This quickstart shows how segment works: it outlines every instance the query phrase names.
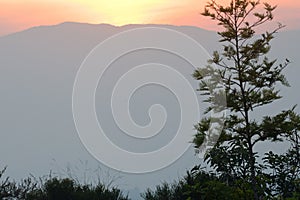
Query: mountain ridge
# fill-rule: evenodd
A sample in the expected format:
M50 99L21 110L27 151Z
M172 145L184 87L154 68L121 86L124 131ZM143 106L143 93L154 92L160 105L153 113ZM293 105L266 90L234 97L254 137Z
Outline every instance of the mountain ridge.
M1 162L8 166L8 173L13 175L13 178L24 178L27 174L32 173L38 176L47 174L51 169L55 171L49 163L52 159L56 160L59 166L63 166L69 163L74 166L78 160L87 159L92 166L100 164L89 154L80 141L74 126L72 111L72 90L76 74L81 64L91 50L101 42L113 35L135 27L167 27L186 34L198 42L211 54L214 50L218 50L222 47L218 40L218 33L191 26L153 25L129 25L118 27L107 24L97 25L82 23L67 22L51 26L39 26L6 36L0 37L0 91L2 95L0 109L2 113L0 117L1 124L0 129L2 139L0 141L0 154ZM261 112L266 113L273 113L279 109L290 107L300 103L300 95L296 92L299 85L300 47L298 36L299 31L282 31L277 34L271 44L272 48L270 54L272 58L285 59L286 57L293 62L285 71L292 87L283 89L282 94L284 98ZM134 175L122 174L125 180L119 185L126 185L129 189L138 187L142 190L147 187L151 187L161 180L172 181L172 177L178 177L194 164L198 164L202 161L195 157L192 149L173 165L158 172L142 175ZM143 115L133 113L135 117L147 120ZM163 54L160 59L168 59L170 55ZM194 72L188 68L184 72L189 75ZM150 52L153 58L161 55ZM175 59L170 65L179 65ZM97 99L102 98L102 93L98 93ZM140 144L136 144L137 148L144 148ZM111 75L115 75L119 70L115 70ZM133 144L124 141L124 145ZM168 98L162 99L168 103ZM162 94L153 92L158 96ZM177 121L173 119L175 126ZM104 170L110 170L103 166ZM98 107L102 106L100 101ZM193 127L191 123L191 131Z
M81 22L65 21L67 22L63 22L51 25L43 25L30 27L26 29L19 31L3 35L0 36L0 38L3 37L5 37L17 34L24 32L26 32L38 29L42 29L55 28L63 26L74 26L72 25L81 26L99 28L107 27L112 28L116 28L114 29L121 28L128 28L137 27L135 28L142 27L153 27L151 26L158 27L176 27L189 28L193 28L200 29L206 31L215 32L215 31L204 29L200 27L187 25L180 25L160 24L150 24L152 23L146 24L128 24L119 26L110 24L108 23L101 23L97 24Z
M67 26L72 25L99 28L107 27L116 29L121 28L121 29L126 28L130 28L135 27L133 28L146 27L163 27L168 28L166 27L173 28L186 28L199 29L205 31L216 33L218 32L215 30L210 30L202 28L197 26L185 25L181 25L161 24L150 24L152 23L146 24L131 24L121 25L119 26L107 23L102 23L96 24L92 23L80 22L70 21L66 21L64 22L63 22L51 25L45 25L35 26L19 31L3 35L0 36L0 38L9 36L17 34L34 30L39 29L55 28L67 25ZM300 32L300 29L287 29L283 28L280 32Z

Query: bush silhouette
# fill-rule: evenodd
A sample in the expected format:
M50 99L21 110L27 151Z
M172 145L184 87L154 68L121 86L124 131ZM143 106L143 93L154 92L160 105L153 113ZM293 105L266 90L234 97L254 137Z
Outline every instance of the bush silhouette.
M3 178L3 175L6 169L5 167L0 173L0 200L11 200L15 199L22 200L128 200L129 198L122 194L121 190L115 187L110 188L101 183L99 183L95 186L91 184L82 184L78 183L74 180L69 178L56 178L58 177L50 178L46 181L40 180L40 184L36 179L32 178L28 178L23 180L19 183L12 181L8 178Z

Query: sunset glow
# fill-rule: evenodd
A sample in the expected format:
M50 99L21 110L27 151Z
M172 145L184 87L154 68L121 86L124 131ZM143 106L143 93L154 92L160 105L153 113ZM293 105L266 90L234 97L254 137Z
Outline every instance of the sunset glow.
M159 24L190 25L197 26L208 29L215 29L215 25L211 21L206 19L200 15L207 0L138 0L140 1L132 0L100 0L96 1L90 0L6 0L0 0L0 35L11 33L35 26L44 25L51 25L69 21L91 23L99 24L100 23L107 23L119 26L127 24L145 24L152 23ZM273 5L279 5L275 14L276 20L284 23L291 29L300 29L300 1L288 0L265 0ZM227 2L230 0L218 0L217 2L222 3Z

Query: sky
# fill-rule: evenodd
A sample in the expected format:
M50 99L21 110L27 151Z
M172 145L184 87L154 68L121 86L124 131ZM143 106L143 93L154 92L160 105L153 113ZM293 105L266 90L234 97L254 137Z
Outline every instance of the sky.
M23 30L31 27L43 25L53 25L68 21L88 23L96 24L105 23L119 26L129 24L161 24L184 25L190 25L212 30L216 28L215 24L205 18L199 14L203 11L204 6L208 0L130 0L42 0L0 0L0 35L3 35ZM287 29L300 29L300 1L296 0L265 0L273 5L278 5L275 15L275 21L279 21L287 25ZM220 3L228 2L230 0L216 0Z

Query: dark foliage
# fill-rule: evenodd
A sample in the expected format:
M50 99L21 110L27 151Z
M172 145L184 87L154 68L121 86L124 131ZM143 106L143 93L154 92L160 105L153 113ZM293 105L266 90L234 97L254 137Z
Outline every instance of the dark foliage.
M121 191L117 187L109 188L104 185L99 183L95 186L91 185L82 185L71 179L66 178L62 179L54 178L50 178L44 181L40 180L39 182L32 178L28 178L23 180L19 183L12 181L8 178L2 179L5 169L0 172L0 200L4 199L33 200L128 200L129 198L123 195Z

